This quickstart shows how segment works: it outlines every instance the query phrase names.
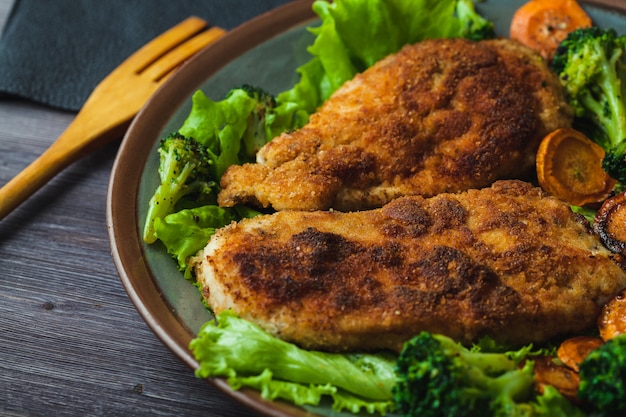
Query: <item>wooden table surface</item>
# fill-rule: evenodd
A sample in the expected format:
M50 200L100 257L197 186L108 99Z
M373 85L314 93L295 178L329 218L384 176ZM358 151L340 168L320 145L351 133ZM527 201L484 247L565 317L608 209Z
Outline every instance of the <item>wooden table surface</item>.
M118 146L117 142L71 166L0 223L0 416L204 416L219 417L256 416L254 412L237 403L207 382L196 379L192 372L157 339L138 314L122 286L110 254L110 247L105 220L106 195L109 177ZM73 119L75 114L53 110L24 101L0 98L0 184L4 184L46 149ZM10 10L13 0L0 0L0 31Z

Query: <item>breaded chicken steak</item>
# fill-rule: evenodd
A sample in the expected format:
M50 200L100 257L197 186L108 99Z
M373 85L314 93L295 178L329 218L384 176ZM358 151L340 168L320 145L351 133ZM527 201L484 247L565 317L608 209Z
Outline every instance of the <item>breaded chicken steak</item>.
M285 133L274 139L258 152L257 163L230 167L221 180L220 205L253 204L274 209L323 210L331 208L344 211L379 207L397 197L407 195L431 196L444 192L455 192L488 186L498 178L522 178L534 169L535 153L541 138L550 131L571 124L572 113L565 101L559 81L537 53L511 40L503 39L475 42L459 39L435 39L409 46L379 62L344 85L311 117L309 123L297 131Z
M500 342L520 344L545 341L555 336L581 332L593 326L602 305L626 286L626 274L590 230L587 221L571 211L567 204L524 182L512 180L497 182L489 188L427 198L412 196L399 198L379 209L348 213L333 211L284 211L245 220L218 230L207 246L192 261L205 299L216 313L230 308L241 317L257 324L273 335L306 348L333 351L400 349L402 343L422 330L445 334L465 343L488 334Z

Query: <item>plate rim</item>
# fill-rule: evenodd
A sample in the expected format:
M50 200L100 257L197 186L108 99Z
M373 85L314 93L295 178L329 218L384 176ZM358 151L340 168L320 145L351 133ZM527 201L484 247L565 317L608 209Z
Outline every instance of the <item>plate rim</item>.
M626 12L626 5L623 0L580 0L584 4L602 7L604 8L622 12Z
M311 7L315 0L295 0L256 17L229 31L222 37L181 66L174 75L155 92L132 121L121 143L112 167L107 193L106 206L106 222L113 260L123 286L139 314L159 340L186 365L194 371L200 366L187 347L193 336L163 297L147 263L140 243L141 235L137 200L143 169L150 155L145 149L146 140L142 140L138 132L149 132L160 133L166 122L203 82L239 56L289 29L317 18ZM286 417L317 417L318 415L302 408L279 400L271 401L263 399L255 389L232 390L224 378L210 378L206 380L240 404L267 416ZM622 0L580 0L583 5L594 6L626 14L626 3ZM123 163L127 155L135 155L133 165ZM137 288L136 281L151 282L152 286ZM154 115L165 116L159 123L154 123ZM218 62L211 59L215 55L226 58ZM132 204L128 204L127 196L132 196ZM154 138L149 133L144 137ZM151 139L148 149L154 144Z

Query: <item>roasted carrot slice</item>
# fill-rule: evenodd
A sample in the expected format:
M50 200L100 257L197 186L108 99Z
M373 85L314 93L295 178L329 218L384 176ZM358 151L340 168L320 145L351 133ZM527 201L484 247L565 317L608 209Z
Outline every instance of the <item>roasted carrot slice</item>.
M606 199L596 213L593 224L593 229L598 235L605 246L614 253L619 253L626 256L626 191Z
M557 353L558 358L567 366L577 372L579 371L579 365L587 356L591 351L601 346L604 342L603 340L597 337L585 336L577 336L564 340L559 346Z
M542 395L547 385L553 386L565 397L572 401L577 401L577 395L580 379L577 372L566 366L557 363L554 357L548 356L541 356L534 359L535 385L537 391Z
M531 0L518 8L513 16L510 27L510 37L538 51L548 61L552 59L555 50L568 33L576 29L593 25L591 19L576 0Z
M617 182L602 170L602 162L605 152L600 146L586 137L583 133L571 128L560 128L550 133L544 137L539 147L536 158L537 177L541 187L555 196L571 204L579 206L604 201L610 194Z
M607 341L621 334L626 333L626 290L623 290L605 305L602 310L598 320L598 328L602 339Z

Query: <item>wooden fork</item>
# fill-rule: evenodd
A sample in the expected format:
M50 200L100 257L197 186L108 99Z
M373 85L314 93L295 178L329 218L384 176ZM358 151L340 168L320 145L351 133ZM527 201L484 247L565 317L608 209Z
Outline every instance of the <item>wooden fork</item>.
M39 157L0 189L0 220L66 167L95 149L122 136L133 118L148 99L179 65L225 33L223 29L216 27L209 28L205 21L196 17L191 17L146 44L127 59L97 85L74 120L52 145Z

